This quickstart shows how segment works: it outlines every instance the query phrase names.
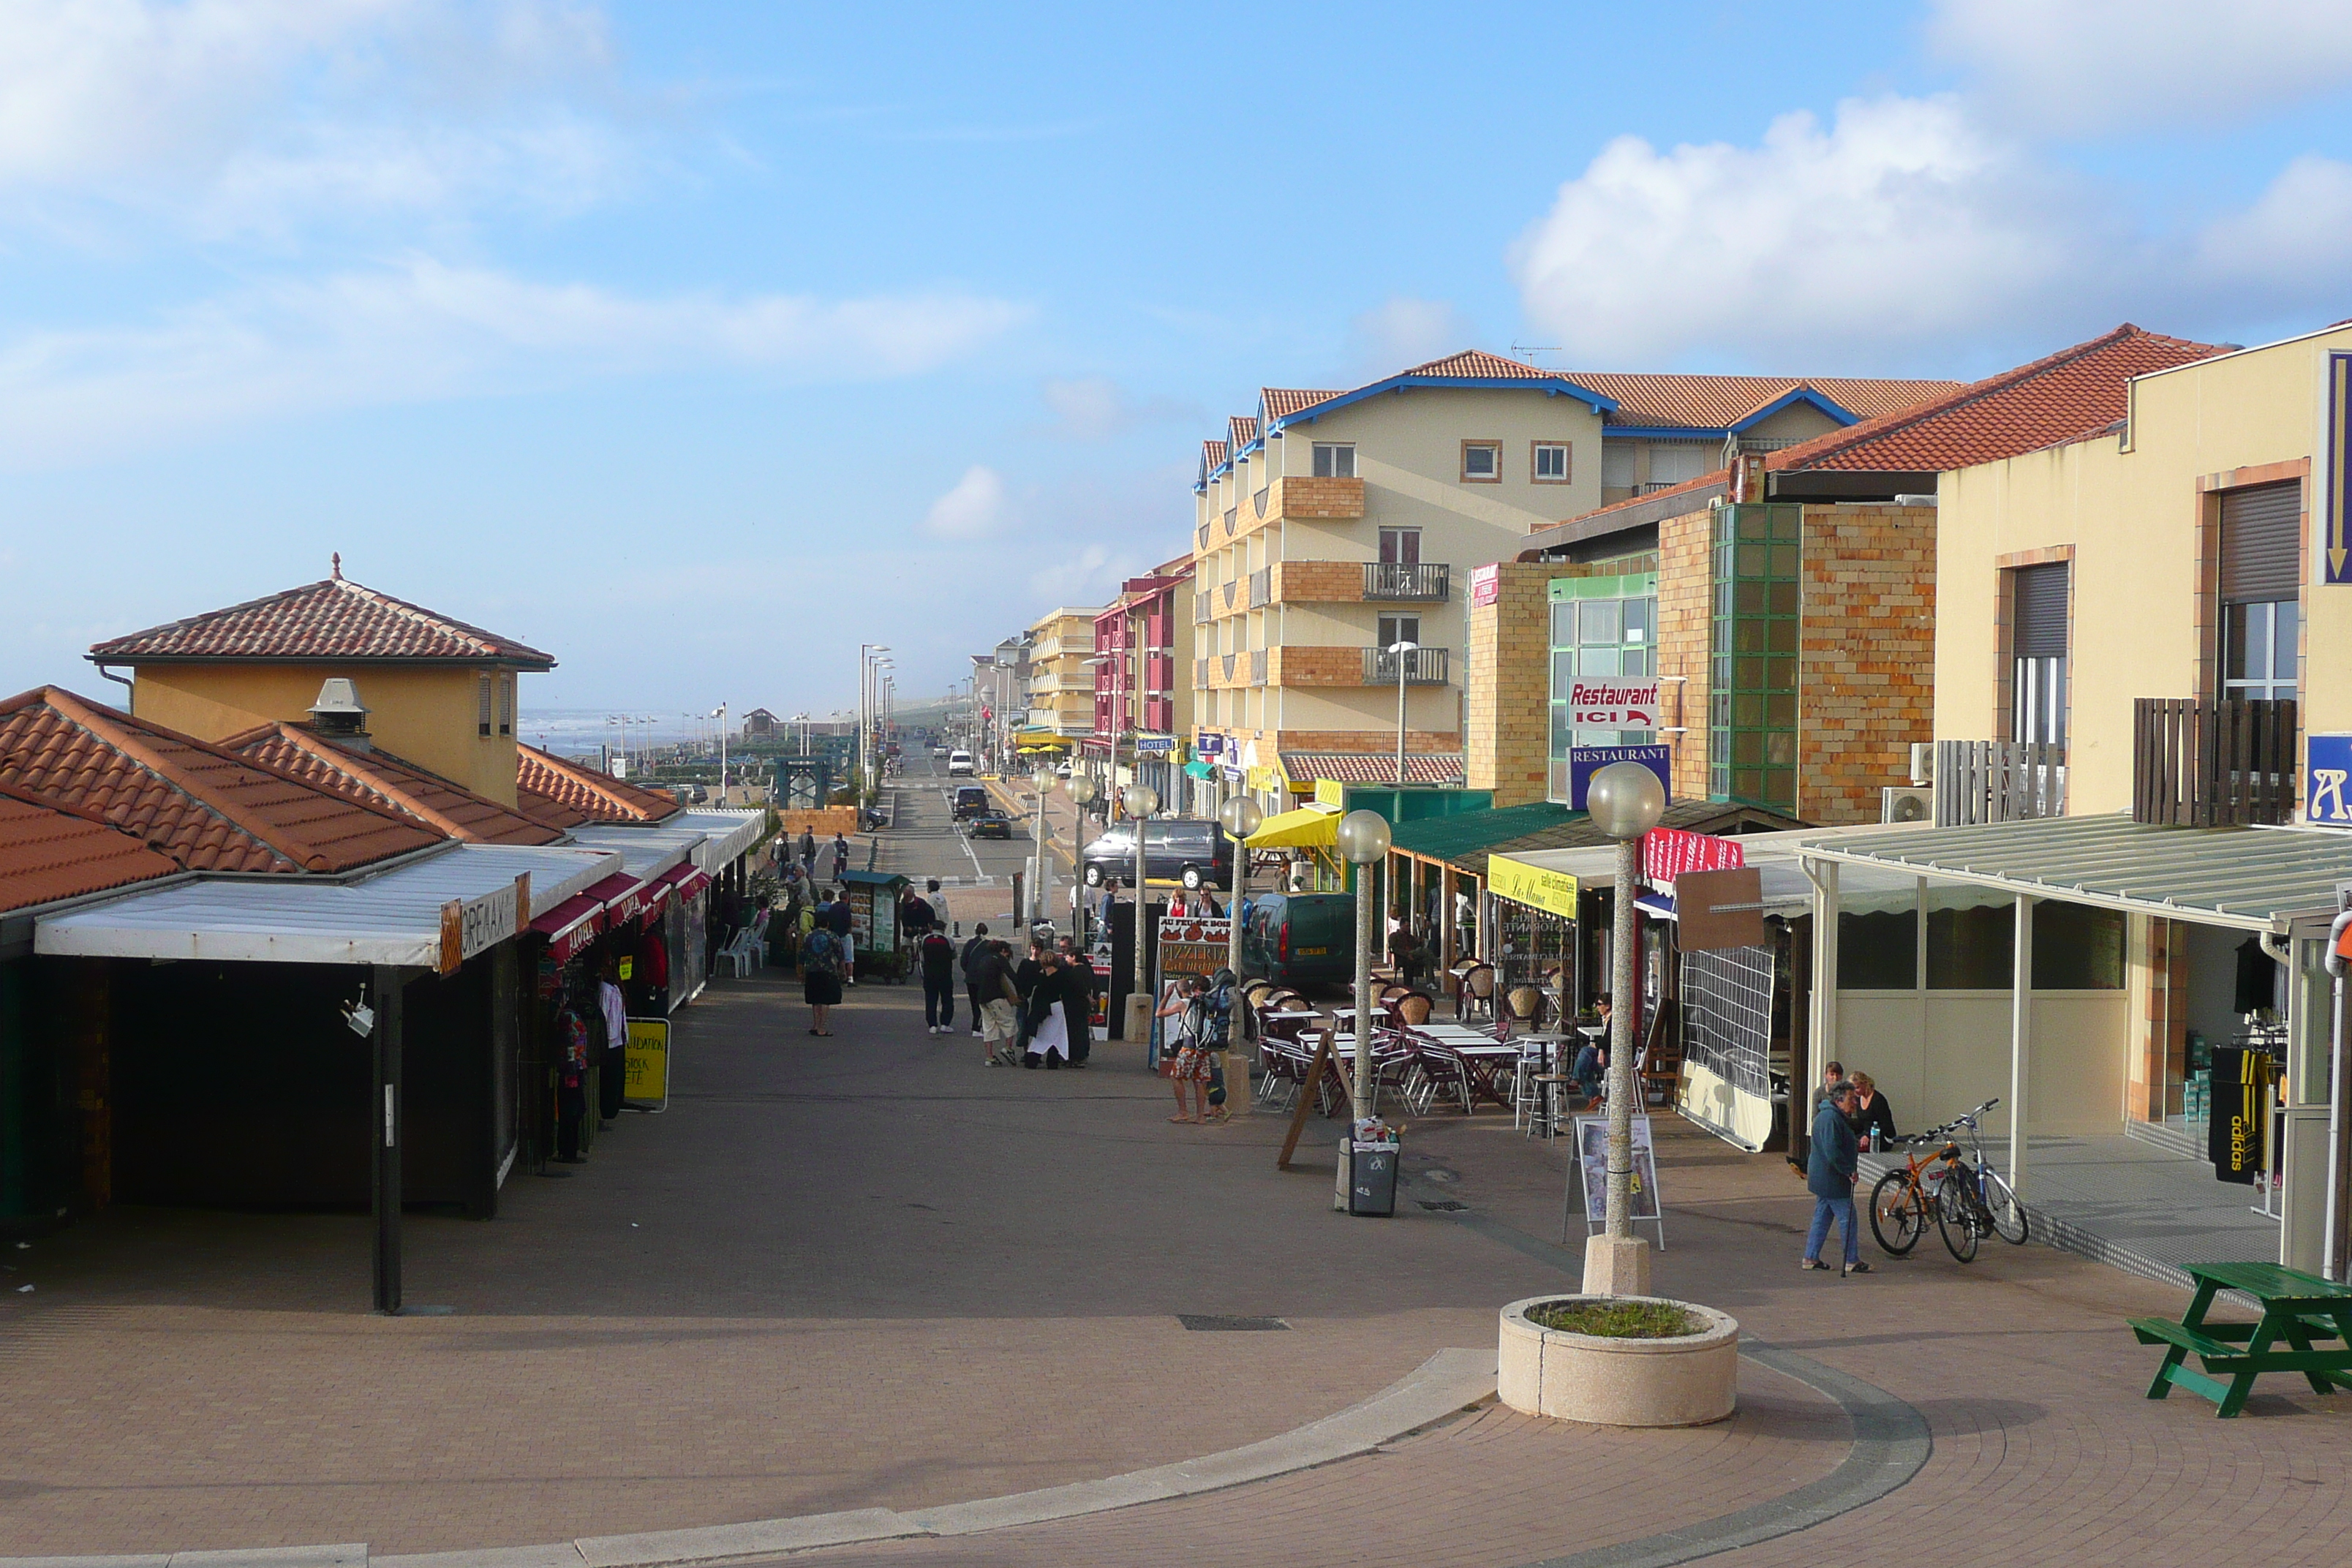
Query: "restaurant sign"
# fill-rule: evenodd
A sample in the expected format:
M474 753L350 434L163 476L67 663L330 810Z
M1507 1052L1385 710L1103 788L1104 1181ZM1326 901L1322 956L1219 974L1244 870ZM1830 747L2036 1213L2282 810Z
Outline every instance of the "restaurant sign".
M1686 873L1737 869L1744 867L1744 849L1738 840L1713 835L1675 829L1654 828L1643 838L1643 874L1653 886L1668 886Z
M1540 910L1571 921L1576 918L1579 884L1574 876L1496 854L1489 857L1487 868L1487 886L1491 895Z
M1587 811L1587 793L1591 776L1601 768L1620 763L1633 763L1649 769L1658 779L1668 801L1672 798L1672 752L1666 744L1607 747L1571 747L1570 754L1570 810Z
M1653 730L1658 727L1660 682L1654 680L1629 682L1576 678L1570 680L1567 721L1572 727L1627 730Z
M1496 604L1499 597L1499 564L1489 564L1475 568L1470 574L1471 603L1475 607Z

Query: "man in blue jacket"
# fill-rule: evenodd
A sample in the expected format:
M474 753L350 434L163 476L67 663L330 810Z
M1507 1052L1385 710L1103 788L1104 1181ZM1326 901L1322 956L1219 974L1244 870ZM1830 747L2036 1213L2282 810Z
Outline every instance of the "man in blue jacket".
M1833 1217L1842 1228L1845 1275L1870 1272L1870 1265L1860 1260L1853 1193L1858 1173L1858 1140L1848 1121L1854 1092L1851 1083L1841 1081L1831 1087L1812 1123L1808 1169L1808 1186L1817 1201L1800 1268L1810 1270L1827 1268L1820 1256Z

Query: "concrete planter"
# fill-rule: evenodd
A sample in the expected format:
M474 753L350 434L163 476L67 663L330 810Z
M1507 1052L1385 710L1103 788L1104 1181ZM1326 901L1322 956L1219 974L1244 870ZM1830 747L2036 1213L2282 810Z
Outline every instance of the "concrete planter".
M1608 1338L1542 1328L1526 1316L1531 1308L1602 1299L1579 1296L1542 1296L1514 1302L1501 1310L1498 1390L1502 1402L1522 1412L1593 1424L1641 1427L1696 1426L1727 1418L1735 1410L1738 1324L1726 1314L1694 1303L1673 1301L1705 1327L1699 1333L1671 1339Z

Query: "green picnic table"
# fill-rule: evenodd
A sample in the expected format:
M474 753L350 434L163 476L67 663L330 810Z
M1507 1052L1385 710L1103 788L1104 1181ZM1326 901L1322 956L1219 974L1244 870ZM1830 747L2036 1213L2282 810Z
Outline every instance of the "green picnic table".
M2176 1384L2217 1403L2220 1418L2240 1414L2257 1376L2265 1373L2301 1372L2315 1393L2329 1394L2336 1385L2352 1389L2352 1288L2274 1264L2218 1261L2183 1266L2198 1285L2191 1303L2179 1323L2160 1317L2128 1321L2139 1342L2169 1347L2147 1396L2163 1400ZM2253 1323L2210 1323L2205 1316L2221 1289L2237 1290L2261 1302L2262 1316ZM2193 1353L2206 1371L2193 1372L2183 1363Z

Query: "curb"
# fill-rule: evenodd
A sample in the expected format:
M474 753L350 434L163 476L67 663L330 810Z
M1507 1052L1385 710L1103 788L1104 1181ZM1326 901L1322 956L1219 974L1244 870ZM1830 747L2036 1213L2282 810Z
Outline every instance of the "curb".
M1274 1437L1210 1455L1103 1479L940 1507L909 1510L869 1509L512 1547L373 1557L364 1544L140 1554L0 1558L0 1568L656 1568L761 1558L812 1549L880 1541L961 1536L1118 1510L1141 1503L1196 1495L1317 1467L1365 1453L1494 1395L1497 1356L1490 1348L1439 1350L1406 1377L1353 1406Z

